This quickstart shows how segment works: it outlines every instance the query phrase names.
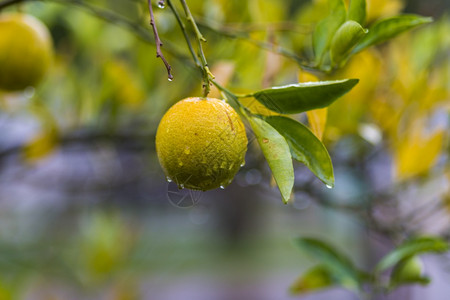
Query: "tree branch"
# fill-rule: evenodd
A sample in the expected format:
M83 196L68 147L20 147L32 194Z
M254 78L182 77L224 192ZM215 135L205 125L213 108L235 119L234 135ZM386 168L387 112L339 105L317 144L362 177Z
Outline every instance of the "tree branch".
M168 78L171 82L173 80L173 76L171 73L171 69L172 69L170 65L165 58L161 50L161 46L163 46L163 44L159 36L155 22L151 0L148 0L148 4L150 15L150 25L152 26L155 39L156 47L156 57L161 58L167 70L168 74ZM164 3L164 1L159 1L159 4Z

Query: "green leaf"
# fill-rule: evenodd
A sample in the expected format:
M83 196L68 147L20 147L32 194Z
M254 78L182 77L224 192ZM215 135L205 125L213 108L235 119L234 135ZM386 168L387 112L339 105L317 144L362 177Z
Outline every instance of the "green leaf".
M423 276L424 266L422 261L416 256L412 256L404 259L399 262L394 268L391 274L389 286L391 290L401 285L412 284L417 284L426 285L430 283L430 278Z
M347 58L351 51L358 42L369 32L365 29L358 23L354 21L350 20L345 22L338 30L335 35L332 41L330 51L330 55L332 64L338 65Z
M387 40L392 38L401 33L418 26L424 24L432 22L432 18L409 14L404 14L406 15L402 15L389 18L383 19L377 22L369 29L369 33L363 38L353 51L354 54L370 46L381 43Z
M257 140L268 163L277 184L280 190L284 204L289 201L294 183L294 172L291 154L287 142L273 127L263 120L257 117L249 116L247 118L256 136Z
M366 19L366 0L350 0L347 17L347 20L351 20L355 21L360 24L364 24Z
M358 83L359 79L343 79L345 80L310 82L294 84L285 86L275 87L259 91L253 94L253 95L258 101L271 110L279 113L290 114L300 113L306 111L319 108L327 107L337 99L349 91Z
M375 268L376 272L381 272L397 264L402 260L415 255L428 252L440 253L445 252L449 250L449 245L446 241L439 238L431 237L420 237L408 241L398 247L388 254L379 262Z
M324 56L328 49L334 34L340 26L345 20L346 16L346 11L345 6L342 0L330 0L330 14L325 18L318 23L314 31L313 36L313 46L316 59L316 65L321 65Z
M335 284L334 283L333 277L330 271L327 267L322 265L317 266L312 268L305 273L301 276L291 285L290 289L290 293L295 295L302 294L322 289L330 287Z
M332 162L327 150L321 141L304 125L292 119L281 116L271 116L264 119L283 136L287 141L291 149L292 157L297 160L303 163L321 180L329 187L334 187L334 179Z
M320 261L323 265L327 267L336 278L341 285L347 288L354 290L358 288L360 280L360 275L358 270L354 266L350 259L335 249L331 245L327 244L322 241L312 238L299 238L295 240L296 245L313 257Z

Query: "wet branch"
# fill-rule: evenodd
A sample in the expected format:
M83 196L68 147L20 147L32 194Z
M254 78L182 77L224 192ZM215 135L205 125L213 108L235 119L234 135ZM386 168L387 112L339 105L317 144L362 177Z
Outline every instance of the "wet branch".
M168 74L168 78L171 82L173 80L173 76L171 73L172 68L171 67L169 63L168 63L161 50L161 48L163 44L159 36L155 22L151 0L148 0L148 4L150 15L150 24L152 27L155 39L156 47L156 57L161 58L167 70ZM159 5L164 5L164 1L159 1Z

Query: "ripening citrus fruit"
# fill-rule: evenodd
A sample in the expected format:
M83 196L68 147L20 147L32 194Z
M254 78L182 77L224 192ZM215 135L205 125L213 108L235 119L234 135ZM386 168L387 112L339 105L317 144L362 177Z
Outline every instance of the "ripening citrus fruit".
M51 62L52 52L52 44L50 34L46 26L34 17L29 15L21 14L0 14L0 89L8 91L15 91L24 89L29 86L35 86L43 77L47 71Z
M212 98L187 98L177 103L169 109L160 122L156 136L156 149L159 160L168 180L173 180L181 188L186 188L204 191L226 186L230 183L244 161L247 145L247 140L245 128L237 113L228 104L221 100Z
M391 277L397 281L404 282L411 282L421 278L423 272L424 266L421 260L417 256L413 256L403 261L397 265L394 269Z

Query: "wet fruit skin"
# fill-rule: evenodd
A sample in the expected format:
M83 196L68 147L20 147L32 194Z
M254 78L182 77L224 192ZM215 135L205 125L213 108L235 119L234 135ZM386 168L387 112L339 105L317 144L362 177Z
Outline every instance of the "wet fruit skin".
M235 111L228 104L221 100L212 98L187 98L177 103L169 109L163 117L159 125L156 136L156 149L159 161L167 177L174 181L181 188L186 188L204 191L226 186L230 183L244 161L247 145L247 139L244 125Z
M0 90L11 91L15 91L22 90L30 86L36 86L42 79L47 72L51 62L53 52L50 33L43 23L34 17L29 15L16 13L12 14L0 14Z

